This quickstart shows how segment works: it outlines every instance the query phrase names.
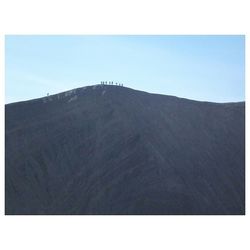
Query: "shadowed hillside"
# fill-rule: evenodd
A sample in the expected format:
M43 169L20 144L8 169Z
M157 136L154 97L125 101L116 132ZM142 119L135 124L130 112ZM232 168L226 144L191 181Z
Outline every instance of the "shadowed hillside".
M230 103L222 104L193 101L170 96L151 94L123 87L104 85L96 85L70 91L47 97L24 102L9 104L5 107L6 122L5 175L5 198L6 214L245 214L245 103Z

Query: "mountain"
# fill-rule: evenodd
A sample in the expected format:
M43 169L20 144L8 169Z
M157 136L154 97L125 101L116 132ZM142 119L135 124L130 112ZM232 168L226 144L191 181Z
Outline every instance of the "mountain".
M46 97L23 102L9 104L5 105L5 213L9 215L16 214L147 214L186 215L219 214L231 214L240 215L245 214L245 103L215 103L195 101L171 96L152 94L123 87L108 85L96 85L77 89Z

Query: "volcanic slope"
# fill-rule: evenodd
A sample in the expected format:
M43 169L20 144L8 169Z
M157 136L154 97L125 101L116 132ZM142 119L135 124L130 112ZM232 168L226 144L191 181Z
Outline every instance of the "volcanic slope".
M156 214L180 215L193 214L245 214L245 102L221 104L195 101L169 96L148 93L118 86L106 85L94 85L46 97L23 102L7 104L5 110L5 214Z

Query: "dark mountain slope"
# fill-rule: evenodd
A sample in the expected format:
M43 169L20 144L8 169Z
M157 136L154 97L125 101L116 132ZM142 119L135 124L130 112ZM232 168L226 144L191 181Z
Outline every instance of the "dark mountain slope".
M6 170L5 174L6 196L6 214L245 214L245 103L233 103L221 104L193 101L170 96L151 94L122 87L97 85L78 89L52 96L29 101L10 104L6 105Z

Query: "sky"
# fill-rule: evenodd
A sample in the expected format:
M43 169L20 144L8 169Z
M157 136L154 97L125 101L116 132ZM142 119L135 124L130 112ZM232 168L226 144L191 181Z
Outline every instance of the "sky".
M75 88L97 84L101 81L112 81L120 83L127 87L148 92L176 96L200 101L223 102L245 101L245 37L241 35L232 35L224 36L212 35L204 36L144 35L137 36L125 35L94 36L82 35L71 36L31 35L22 36L18 35L6 35L5 40L5 103L9 103L37 98Z

